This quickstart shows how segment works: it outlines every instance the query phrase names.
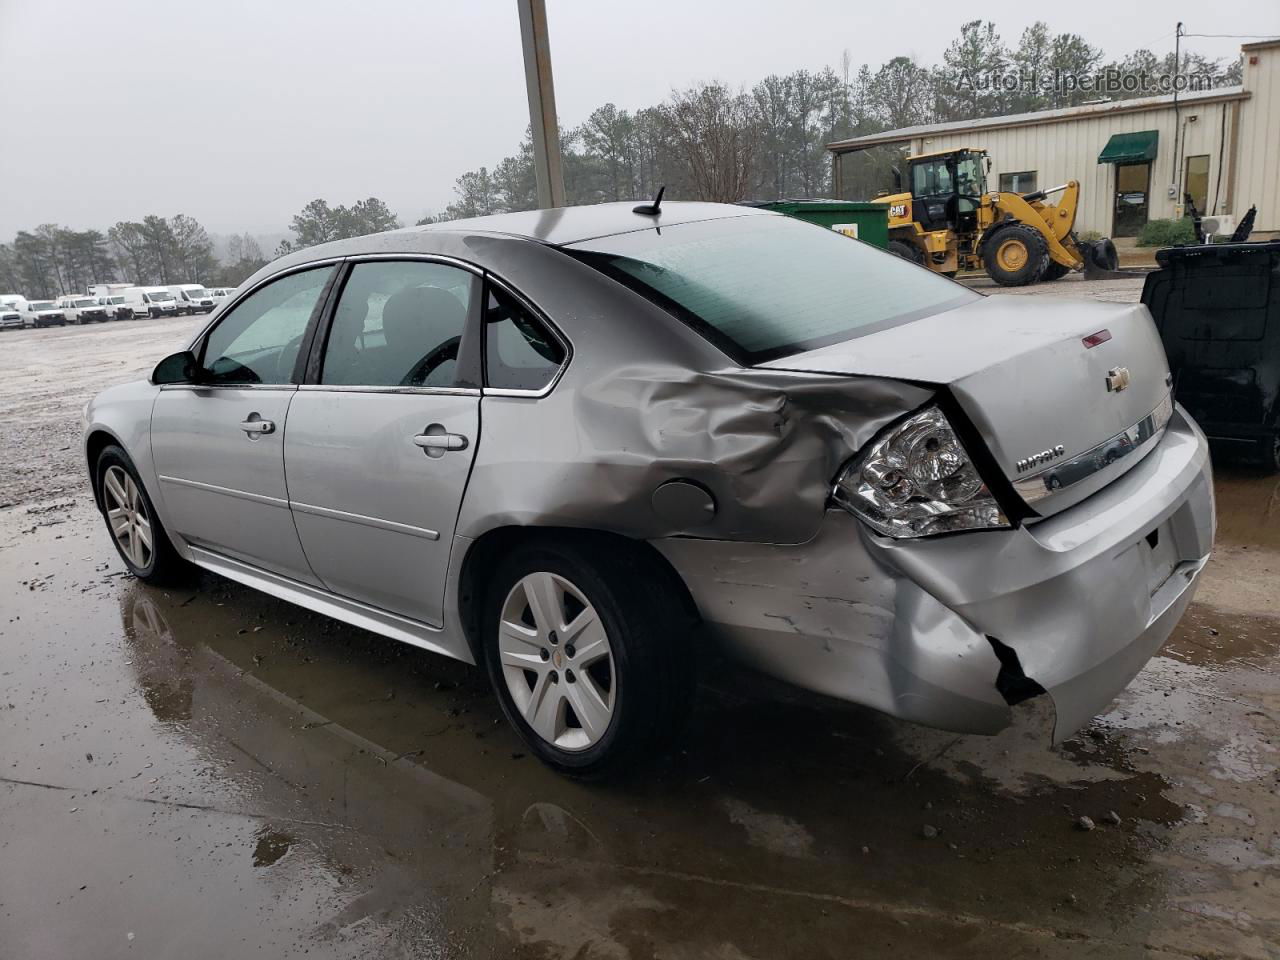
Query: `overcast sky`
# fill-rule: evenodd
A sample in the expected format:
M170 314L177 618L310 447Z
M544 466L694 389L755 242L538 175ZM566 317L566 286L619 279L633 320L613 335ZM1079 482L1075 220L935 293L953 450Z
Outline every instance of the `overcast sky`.
M85 230L151 214L191 214L213 232L279 232L306 202L318 196L340 204L373 195L383 198L406 224L449 203L458 174L514 152L528 121L515 0L0 0L0 239L47 221ZM674 88L709 79L748 85L770 73L838 64L846 47L857 66L908 53L927 65L937 61L966 18L992 19L1010 44L1033 18L1044 17L1054 31L1073 30L1116 57L1134 48L1171 49L1177 20L1191 33L1280 34L1278 0L1079 0L1051 6L999 0L982 3L874 3L863 0L641 0L547 0L560 122L570 128L607 100L632 109L657 103ZM1211 57L1236 55L1240 39L1189 39L1188 46Z

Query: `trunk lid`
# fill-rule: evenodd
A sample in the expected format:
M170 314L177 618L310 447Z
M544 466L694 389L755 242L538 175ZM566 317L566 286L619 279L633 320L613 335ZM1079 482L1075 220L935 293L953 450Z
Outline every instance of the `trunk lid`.
M1150 450L1168 418L1169 370L1160 338L1145 305L997 295L912 322L763 364L765 368L887 377L947 385L986 443L1000 470L1037 512L1047 515L1070 506L1130 469ZM1090 347L1083 342L1097 333L1101 341Z

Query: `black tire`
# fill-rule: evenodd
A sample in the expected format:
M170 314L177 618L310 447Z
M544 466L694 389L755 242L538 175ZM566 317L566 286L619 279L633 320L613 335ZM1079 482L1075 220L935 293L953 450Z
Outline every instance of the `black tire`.
M180 582L191 576L192 568L175 550L134 465L126 452L118 445L109 445L99 454L94 475L98 503L112 542L125 565L134 576L147 583L158 585ZM113 532L108 512L109 494L107 488L107 476L112 467L118 467L128 474L136 486L151 531L153 548L145 563L140 565L128 556Z
M919 264L923 263L923 256L920 250L912 244L905 241L895 239L889 241L887 248L888 252L914 263Z
M692 618L658 561L647 557L639 548L619 550L616 543L584 539L536 541L516 547L501 561L485 591L481 620L481 651L491 683L505 715L532 752L555 771L575 778L595 779L644 761L667 746L686 721L695 688ZM524 576L545 571L569 581L596 610L613 654L609 684L614 702L607 728L597 741L578 750L564 749L543 738L529 724L515 702L503 671L498 643L500 618L509 595ZM565 671L558 683L569 683L571 648L565 643L558 664Z
M1021 286L1036 282L1044 274L1049 261L1047 245L1042 235L1034 229L1021 224L1014 224L1002 228L983 242L983 264L989 276L997 283L1003 286Z
M1042 282L1050 282L1061 278L1070 272L1070 268L1050 259L1041 278Z
M955 279L958 273L958 270L953 270L949 271L941 271L941 275L946 277L950 279Z

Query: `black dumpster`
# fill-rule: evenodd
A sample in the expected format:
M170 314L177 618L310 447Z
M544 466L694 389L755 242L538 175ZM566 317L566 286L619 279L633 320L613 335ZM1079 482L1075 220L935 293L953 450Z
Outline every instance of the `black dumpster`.
M1280 404L1276 403L1280 388L1280 240L1261 243L1233 243L1173 247L1156 252L1160 269L1146 276L1141 301L1150 309L1161 335L1174 379L1175 399L1187 409L1210 438L1226 442L1243 453L1257 454L1273 470L1280 470Z

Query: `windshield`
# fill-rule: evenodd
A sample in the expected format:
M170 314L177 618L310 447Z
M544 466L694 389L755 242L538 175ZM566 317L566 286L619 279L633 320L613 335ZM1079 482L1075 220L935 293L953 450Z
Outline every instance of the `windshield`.
M973 154L965 154L956 163L957 192L966 197L980 197L985 191L985 177L981 157Z
M74 307L89 307L97 305L97 300L90 298L80 299L74 301Z
M207 297L211 294L206 289L202 288L196 289L187 289L185 292L188 297L193 299Z
M173 300L174 298L173 294L169 292L148 292L147 297L154 302L159 302Z
M572 246L567 251L657 303L698 331L740 363L755 364L809 350L946 310L977 298L977 294L902 259L838 232L783 216L749 216L691 223L600 238Z
M55 309L55 303L52 301L35 301L30 304L31 309L36 310L50 310Z
M114 297L107 298L109 304L121 304L125 302L125 298L122 296L114 296Z

